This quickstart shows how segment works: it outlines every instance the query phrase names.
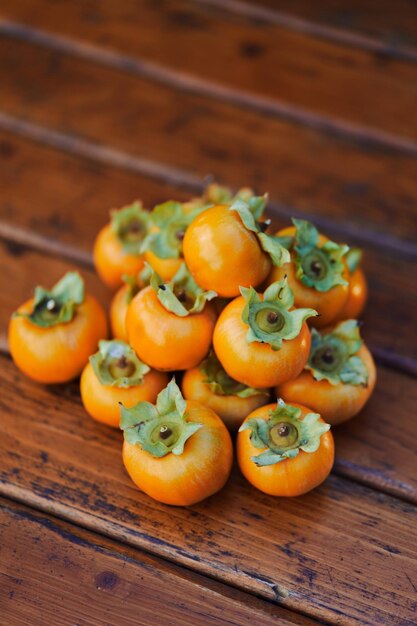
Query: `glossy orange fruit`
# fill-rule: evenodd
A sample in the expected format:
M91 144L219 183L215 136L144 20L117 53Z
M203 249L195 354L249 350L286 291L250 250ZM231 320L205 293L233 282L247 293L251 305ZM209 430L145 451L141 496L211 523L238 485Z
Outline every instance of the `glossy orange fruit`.
M96 269L102 281L112 289L115 289L121 285L123 275L136 275L144 268L144 259L142 255L128 253L124 249L114 232L110 224L108 224L100 230L95 242L93 250L93 258Z

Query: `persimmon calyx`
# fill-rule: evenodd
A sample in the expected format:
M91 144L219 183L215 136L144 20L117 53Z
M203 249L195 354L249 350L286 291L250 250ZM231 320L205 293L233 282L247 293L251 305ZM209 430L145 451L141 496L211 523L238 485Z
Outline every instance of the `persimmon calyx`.
M150 367L141 361L139 359L133 349L125 342L121 340L110 340L112 341L101 340L99 343L99 350L93 355L89 359L95 374L102 385L122 388L126 388L142 384L145 375L150 371Z
M201 428L202 424L187 421L186 408L186 403L174 379L172 379L165 389L160 392L157 397L156 406L148 402L141 402L131 408L127 408L121 405L120 427L124 432L124 439L134 445L138 445L153 456L161 458L170 453L181 455L184 451L185 444L190 437Z
M151 222L155 229L147 235L143 242L141 250L144 252L148 250L154 253L158 257L164 259L177 259L182 257L182 247L186 229L198 214L204 210L204 206L196 205L186 210L184 203L173 201L166 201L168 202L155 206L150 216Z
M269 419L251 418L240 427L239 432L249 430L251 443L257 448L264 450L258 455L254 456L250 459L258 466L269 466L285 460L294 458L302 451L309 453L317 451L320 446L320 437L330 429L330 425L320 421L320 415L316 413L309 413L301 420L301 409L285 403L281 398L277 403L277 408L269 412Z
M13 316L20 317L25 317L34 324L40 327L47 328L59 324L69 323L74 317L78 307L84 300L84 282L78 272L68 272L53 286L51 290L47 290L42 287L37 286L34 291L34 297L32 311L28 313L15 312Z
M319 234L316 228L308 221L294 218L292 220L295 227L295 233L292 246L295 254L295 260L296 276L301 282L307 286L315 289L320 292L326 292L338 285L346 285L349 283L343 278L343 274L345 266L343 260L350 248L346 245L339 245L331 241L326 241L323 245L319 247Z
M268 343L273 350L280 350L283 340L291 340L298 336L305 320L318 314L314 309L308 308L292 309L294 302L293 292L287 283L287 278L284 279L271 284L264 293L262 298L253 287L248 288L240 287L240 291L246 302L242 315L242 321L250 327L246 338L248 343L255 342Z
M231 204L239 199L247 202L255 195L252 189L248 187L240 188L235 195L230 188L215 183L211 183L205 189L202 198L207 205Z
M150 213L144 209L140 201L136 201L130 205L111 212L111 227L117 238L122 246L124 251L129 254L137 255L141 255L141 246L148 232L150 220Z
M357 320L347 320L338 324L331 332L321 333L314 329L311 330L311 346L309 358L306 367L317 381L328 380L332 385L345 384L367 386L369 374L364 361L356 354L363 343L359 331L359 325Z
M200 313L204 308L207 302L216 297L217 293L213 290L205 291L197 284L189 272L185 263L182 263L179 269L171 281L164 283L157 273L153 272L149 283L156 293L159 300L165 309L180 317L184 317L196 313Z
M348 250L345 256L346 263L347 263L350 274L353 274L357 268L362 264L363 253L361 249L357 247L353 247Z
M246 198L239 197L231 204L230 209L238 213L245 227L256 235L259 243L264 252L270 256L272 263L276 266L280 266L291 261L290 252L284 246L280 237L270 235L264 232L264 227L269 225L269 222L259 222L268 200L268 194L263 196L253 196Z
M249 387L236 381L227 374L223 368L214 352L212 352L204 362L200 366L200 370L205 376L204 382L210 389L213 394L223 396L236 396L242 398L246 398L258 395L269 395L265 389L258 389Z

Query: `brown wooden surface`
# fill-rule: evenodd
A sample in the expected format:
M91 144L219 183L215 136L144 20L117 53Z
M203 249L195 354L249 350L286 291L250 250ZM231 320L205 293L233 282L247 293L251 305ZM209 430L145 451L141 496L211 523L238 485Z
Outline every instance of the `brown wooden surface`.
M60 521L18 504L0 499L0 599L1 623L10 626L44 626L48 624L59 626L77 625L82 626L101 626L105 624L132 626L159 624L194 626L226 623L241 626L265 626L278 623L284 626L314 626L316 622L257 599L162 560Z
M340 624L361 624L390 623L403 626L412 624L415 599L413 584L416 563L417 529L415 508L398 500L334 476L316 491L304 497L279 501L253 490L236 471L223 491L206 501L189 509L167 507L151 500L136 489L124 471L120 454L121 434L95 423L87 417L81 407L76 386L47 389L24 380L3 356L0 395L2 406L15 408L3 413L1 447L1 493L89 528L186 565L196 570L278 602L287 608Z
M359 417L343 427L335 429L337 444L337 468L340 473L417 503L417 485L414 456L417 445L417 422L409 417L414 414L414 408L417 402L417 387L414 379L384 367L380 366L377 390L366 408ZM0 240L0 327L3 331L0 335L0 349L7 350L7 337L4 331L11 313L31 293L33 284L53 285L67 270L79 268L86 281L87 287L103 304L109 306L109 294L92 272L73 263L58 260L42 253L12 242ZM397 406L399 396L403 399L401 406ZM391 418L396 413L395 423ZM9 282L13 274L14 280Z
M160 588L172 601L172 623L208 623L203 600L210 599L213 622L310 624L310 619L342 626L410 625L415 623L416 557L416 384L408 372L417 373L416 333L417 187L416 87L417 63L417 11L411 2L308 3L303 0L235 0L87 1L4 0L0 8L0 334L0 349L6 352L6 325L11 311L30 295L34 283L51 284L69 268L80 268L90 289L107 305L110 295L92 274L91 243L111 208L141 197L149 207L166 198L184 198L200 190L207 173L233 186L249 185L270 193L275 224L305 214L332 237L366 247L365 267L370 283L370 303L365 315L364 336L379 360L379 379L375 395L359 417L334 430L337 452L334 472L326 483L309 495L292 500L272 499L252 489L235 469L225 491L190 509L167 508L142 495L129 480L120 461L121 434L93 423L81 407L77 383L45 389L24 379L5 354L0 357L0 494L40 509L40 513L0 501L3 562L21 569L3 579L0 591L0 622L5 600L10 624L35 623L44 610L52 617L79 592L77 624L104 623L126 624L134 612L137 623L147 623L161 608ZM117 585L105 592L95 586L96 571L117 573ZM187 603L176 602L179 589L186 595ZM49 548L59 558L48 560Z
M343 220L345 230L354 232L366 241L373 240L415 256L417 225L414 210L417 194L416 157L362 141L336 138L333 134L320 132L273 115L266 115L143 78L128 71L92 62L42 46L38 46L5 37L0 41L0 112L71 137L72 147L80 140L106 145L110 133L112 148L135 157L137 167L160 173L157 162L161 162L178 182L200 181L208 172L235 186L245 183L270 192L271 198L290 214L296 210L317 215L325 225ZM10 121L0 115L0 126L10 126ZM392 220L392 213L401 211L402 220ZM403 237L404 243L398 243L398 237Z
M98 229L107 221L109 208L129 202L140 196L148 207L167 198L188 198L191 192L177 186L165 184L86 159L81 159L0 131L0 185L3 192L0 202L0 236L53 252L61 256L91 264L91 247ZM417 314L417 284L414 278L417 268L417 261L368 245L365 256L365 268L371 288L370 302L364 317L364 336L378 357L385 362L400 366L404 370L417 372L417 342L409 340L415 333L415 321ZM4 290L5 306L0 307L0 332L5 326L9 314L30 291L34 280L42 280L42 273L38 272L35 278L25 272L24 263L19 272L28 278ZM4 268L3 279L6 283L13 268L14 258L7 258L0 250L0 258ZM403 331L393 333L391 318L394 314ZM276 216L274 222L277 227L288 222L281 216ZM333 236L346 239L342 232L328 231ZM356 243L357 239L349 237L348 243ZM42 172L48 172L47 178Z
M241 91L255 105L265 100L279 111L316 123L330 124L333 117L341 127L358 126L381 132L381 136L400 135L408 140L417 140L417 66L406 61L375 54L365 49L313 37L307 33L286 28L259 14L256 22L241 11L228 11L232 3L197 3L190 0L177 0L166 3L162 12L160 3L149 0L125 0L122 4L107 0L76 3L69 0L53 3L43 0L35 4L30 0L3 0L1 14L33 27L93 43L103 48L118 51L142 62L150 62L196 77L193 88L210 90L219 96L223 85L237 99ZM385 98L386 91L395 89L396 98Z

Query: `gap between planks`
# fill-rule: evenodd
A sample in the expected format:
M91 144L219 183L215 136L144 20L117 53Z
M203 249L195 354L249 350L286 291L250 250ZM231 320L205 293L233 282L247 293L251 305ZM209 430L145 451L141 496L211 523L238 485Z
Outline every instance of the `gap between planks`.
M16 135L72 155L103 163L116 168L144 175L150 178L188 190L192 193L200 193L210 175L205 178L194 175L186 170L132 155L109 146L92 142L43 127L28 121L19 119L0 111L0 128ZM388 234L370 231L344 223L340 224L325 217L314 215L313 219L315 224L321 229L340 233L355 240L358 244L388 249L394 254L398 254L405 258L412 260L417 259L417 243L409 242ZM311 215L276 201L271 201L268 206L271 213L287 219L293 217L312 219ZM51 239L41 239L49 246L58 246ZM0 230L0 236L4 229L12 230L1 223ZM69 258L75 258L71 255L79 256L74 248ZM66 249L58 248L62 254L66 256ZM15 233L18 240L23 234ZM85 256L80 261L85 262ZM33 241L38 238L35 234Z
M352 140L367 146L382 147L417 157L417 141L404 138L392 133L332 117L313 113L304 108L286 104L285 102L252 93L238 88L234 88L178 70L173 70L154 62L137 58L114 51L107 50L94 44L76 40L71 38L34 28L0 17L0 35L20 40L44 47L128 73L187 92L222 101L234 106L255 111L264 115L281 118L290 122L344 139Z

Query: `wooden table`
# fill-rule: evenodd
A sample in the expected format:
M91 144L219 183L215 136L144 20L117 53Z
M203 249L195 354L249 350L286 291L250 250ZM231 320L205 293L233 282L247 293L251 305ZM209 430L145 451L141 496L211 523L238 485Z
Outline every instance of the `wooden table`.
M417 390L416 310L417 306L417 7L409 2L270 0L146 0L2 0L0 10L0 272L1 366L0 509L1 549L0 622L6 625L248 624L317 625L410 625L416 623L417 478L416 474ZM380 364L377 391L361 416L335 431L338 458L330 479L313 493L293 500L272 499L250 488L236 469L228 486L216 496L190 509L168 508L142 495L129 480L121 464L121 434L91 422L81 406L77 383L49 388L33 384L17 371L7 353L6 326L10 314L38 282L49 286L69 268L81 268L90 289L107 305L110 296L92 272L91 245L98 228L107 220L108 210L140 196L149 207L169 197L183 199L201 190L206 173L235 187L246 184L271 193L271 213L278 224L293 216L307 216L332 237L365 247L370 296L363 332Z

